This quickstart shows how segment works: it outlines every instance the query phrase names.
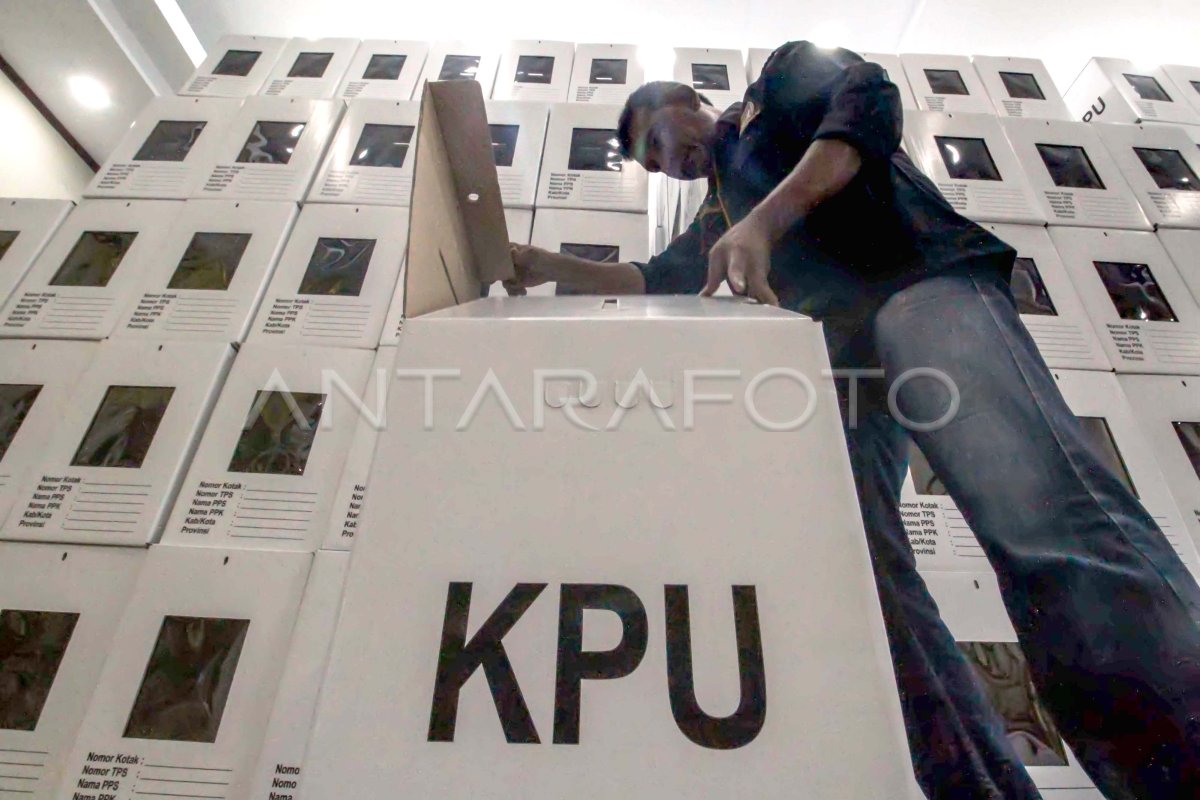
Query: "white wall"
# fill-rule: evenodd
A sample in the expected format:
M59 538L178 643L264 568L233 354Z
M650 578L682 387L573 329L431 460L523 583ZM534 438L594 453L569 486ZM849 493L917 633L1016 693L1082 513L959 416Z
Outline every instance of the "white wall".
M7 78L0 74L0 119L5 120L0 127L0 197L62 198L76 200L93 175L92 171Z

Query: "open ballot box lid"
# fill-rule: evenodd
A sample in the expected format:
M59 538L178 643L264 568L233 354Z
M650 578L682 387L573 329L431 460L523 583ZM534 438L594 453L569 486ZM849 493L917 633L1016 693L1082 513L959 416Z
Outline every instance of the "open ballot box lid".
M515 276L509 249L507 231L482 88L476 81L430 81L424 85L417 131L404 286L403 317L410 318L479 298L488 284Z
M804 317L737 298L572 296L483 299L408 319L396 357L398 388L388 394L388 422L376 448L371 494L365 507L304 770L307 797L383 797L399 786L419 797L530 798L637 796L652 779L661 797L791 797L800 781L810 796L874 800L908 784L911 770L878 603L855 496L821 328ZM729 462L767 477L755 489L766 502L737 503L712 489ZM698 379L697 391L727 394L737 402L698 406L689 430L687 370L736 370L738 378ZM570 373L536 386L535 370L568 365L596 377L595 391L584 391ZM426 502L441 486L470 484L470 502ZM425 404L420 375L453 369L459 377L433 380L434 403ZM787 433L773 423L797 418L812 398L812 417ZM470 653L501 652L504 663L489 659L494 697L483 666ZM753 413L740 402L753 382ZM430 454L414 472L410 453ZM812 379L809 392L790 370Z

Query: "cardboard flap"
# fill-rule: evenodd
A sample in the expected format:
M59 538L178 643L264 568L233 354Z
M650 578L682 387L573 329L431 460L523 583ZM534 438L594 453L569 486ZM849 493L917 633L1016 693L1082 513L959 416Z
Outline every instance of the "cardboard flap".
M476 81L427 82L422 95L416 147L405 277L404 317L415 317L481 297L481 286L514 276L490 134L481 87Z

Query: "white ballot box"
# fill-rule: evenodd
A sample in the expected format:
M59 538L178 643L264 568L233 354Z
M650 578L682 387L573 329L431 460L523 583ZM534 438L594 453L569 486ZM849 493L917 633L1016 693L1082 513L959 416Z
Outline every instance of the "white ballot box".
M1065 94L1064 99L1073 117L1088 122L1132 123L1149 121L1188 124L1200 124L1200 112L1193 108L1185 98L1176 96L1176 88L1161 68L1148 68L1119 58L1092 58Z
M570 42L539 40L513 41L501 59L497 78L491 97L495 100L513 100L543 102L567 102L576 47Z
M648 174L638 162L626 160L620 153L617 129L621 106L569 103L552 105L535 206L617 211L646 212L648 207Z
M245 338L297 214L296 204L286 202L220 201L193 200L185 203L156 252L131 254L130 259L145 260L139 292L133 294L121 312L113 337L157 342L165 340L242 342Z
M1079 418L1085 434L1104 463L1140 500L1193 574L1200 573L1200 560L1155 457L1156 451L1139 426L1137 418L1114 374L1094 371L1053 370L1053 375L1071 411ZM934 570L989 571L985 553L942 481L933 471L924 455L914 444L910 451L911 461L901 494L901 514L920 569L926 572Z
M878 64L883 68L886 78L891 82L896 85L900 94L901 102L903 110L914 110L918 108L914 94L899 56L891 54L871 53L861 53L864 60ZM757 79L757 73L751 79Z
M33 800L56 800L60 777L111 646L113 637L145 557L145 550L5 543L0 544L0 628L3 632L3 645L0 649L0 673L4 687L4 700L0 707L0 795Z
M408 156L414 139L419 109L419 102L404 100L357 100L350 103L307 198L307 203L341 203L407 206L410 200L413 160Z
M1052 227L1049 233L1068 271L1112 365L1117 372L1200 375L1200 310L1168 254L1153 233L1079 228Z
M576 46L569 92L569 102L622 105L629 95L645 82L645 71L639 59L637 46L623 44L581 43Z
M1200 228L1200 153L1181 126L1167 125L1105 125L1096 126L1101 138L1126 178L1149 220L1157 227L1182 228Z
M1190 291L1194 300L1200 305L1200 230L1164 229L1157 232L1157 237L1160 243L1166 250L1183 281Z
M18 285L52 236L74 207L71 201L63 200L9 198L0 198L0 306L4 303Z
M1200 119L1200 66L1170 65L1164 65L1160 68L1175 85L1185 102L1189 104Z
M366 99L410 100L429 51L429 45L424 42L400 40L372 39L361 42L349 66L336 96L343 100Z
M330 645L337 622L342 592L350 556L344 552L318 551L314 556L293 632L259 756L246 797L250 800L278 800L282 796L299 797L304 779L304 759L314 714L325 671Z
M900 58L903 65L919 109L926 111L994 115L995 111L986 89L968 56L925 54L901 54Z
M747 88L746 68L741 50L704 48L675 48L673 80L691 86L699 93L707 97L717 110L723 110L734 103L742 102Z
M1066 121L1074 119L1070 114L1062 97L1041 60L1030 58L983 56L973 56L971 60L998 116L1003 117L1053 119Z
M1037 695L1029 666L1003 604L998 583L992 573L938 572L924 575L925 582L959 648L980 683L980 687L1002 720L1006 737L1039 790L1053 789L1092 792L1092 797L1102 800L1065 741L1051 714Z
M514 208L532 208L537 194L539 170L546 138L550 106L544 103L491 101L487 105L487 115L496 170L504 206Z
M600 263L647 262L650 256L649 222L646 215L615 212L602 212L556 209L540 209L536 212L530 243L535 246L556 253L571 255ZM558 286L545 289L547 293L573 293L565 287Z
M236 98L252 96L259 92L280 56L290 41L286 38L230 35L221 37L178 94L184 96L232 97Z
M1148 230L1153 229L1121 171L1101 141L1095 126L1080 122L1039 119L1002 119L1001 124L1050 225L1061 225Z
M821 327L803 317L734 299L581 297L486 299L407 319L396 365L402 377L389 395L388 428L380 437L372 481L388 487L367 502L304 770L306 797L385 797L401 786L412 796L458 798L632 797L652 782L658 795L673 797L793 797L799 784L813 797L878 799L910 783L911 764L834 392ZM756 474L755 503L733 502L720 490L732 462ZM468 486L462 501L428 502L451 485ZM414 471L411 453L429 454Z
M0 341L0 419L4 420L3 435L0 439L0 526L5 522L14 504L20 504L24 487L40 466L46 444L60 426L65 409L74 401L80 377L95 358L99 345L94 342L35 341ZM44 510L47 504L62 501L47 496L37 498L36 511Z
M1139 424L1152 449L1194 544L1200 547L1200 380L1193 377L1158 375L1122 375L1119 379Z
M1045 228L1038 226L1024 226L987 223L983 226L1017 250L1017 256L1010 282L1010 286L1023 323L1033 338L1040 353L1049 366L1059 368L1110 371L1112 367L1096 334L1091 321L1062 261Z
M249 341L270 345L300 345L374 349L378 345L390 299L394 292L404 259L408 221L407 209L376 206L322 205L305 205L290 236L248 337Z
M374 355L371 351L268 346L249 343L242 348L212 414L162 537L165 544L314 551L325 537L334 496L360 411L359 402Z
M316 172L342 112L342 101L319 100L291 97L261 97L247 98L227 128L225 136L208 166L207 174L193 196L200 199L270 200L299 202L303 199Z
M956 211L976 221L1045 225L1046 217L997 118L991 115L929 112L917 111L904 113L904 144L916 164L935 184Z
M47 438L19 491L0 536L7 539L131 546L142 546L157 541L234 354L230 345L222 343L191 343L107 342L98 346L95 357L74 387L72 401L65 405L53 434Z
M181 201L113 200L88 200L75 208L48 242L0 312L0 337L89 339L98 340L108 337L128 299L141 290L146 263L159 250L168 228L185 205Z
M187 97L165 97L154 100L145 108L83 193L87 197L164 199L187 199L207 176L206 170L241 102L235 99Z
M379 434L386 426L386 407L387 393L392 384L391 378L396 352L396 347L380 347L377 351L361 398L362 404L334 498L328 530L321 547L325 550L351 550L358 531L369 488L375 450Z
M122 800L182 795L245 799L281 675L312 559L311 555L156 546L147 553L135 587L109 647L108 655L63 774L57 798L77 797L80 792Z
M297 38L290 41L274 66L261 92L264 96L301 97L320 99L330 99L336 96L344 75L360 44L359 39L333 38L312 40Z
M473 80L480 84L484 97L490 96L494 85L501 55L494 43L478 42L449 41L432 44L414 95L419 100L423 85L430 81Z
M767 60L774 51L774 48L755 48L753 47L748 49L747 68L747 75L749 83L755 82L760 76Z

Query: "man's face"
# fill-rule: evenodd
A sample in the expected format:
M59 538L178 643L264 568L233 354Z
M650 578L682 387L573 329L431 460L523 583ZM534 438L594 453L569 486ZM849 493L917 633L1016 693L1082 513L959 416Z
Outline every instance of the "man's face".
M656 110L644 110L637 113L631 127L634 157L648 172L662 172L670 177L682 180L693 180L706 177L711 173L713 166L712 150L716 129L716 116L702 107L685 102L666 105Z

